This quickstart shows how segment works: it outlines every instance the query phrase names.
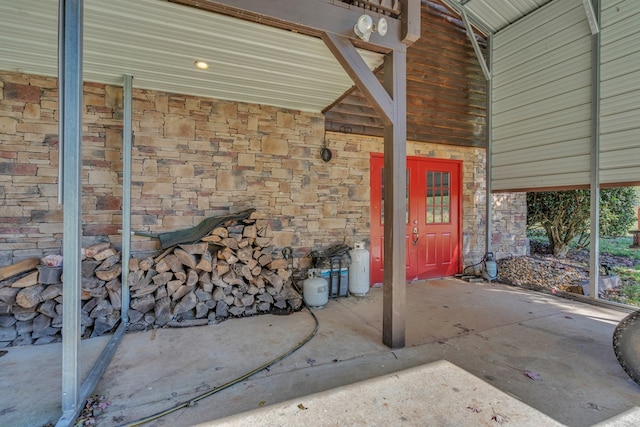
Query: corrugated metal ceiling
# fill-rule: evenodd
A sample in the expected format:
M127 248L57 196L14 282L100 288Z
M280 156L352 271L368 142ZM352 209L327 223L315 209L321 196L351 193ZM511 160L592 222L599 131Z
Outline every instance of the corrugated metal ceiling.
M446 0L445 3L449 4L458 10L463 6L469 16L477 23L481 30L495 34L506 27L538 9L553 0Z
M84 80L121 85L123 73L134 75L134 87L311 111L322 111L354 84L321 40L296 33L158 0L85 0L84 57ZM53 76L57 75L57 0L0 0L0 69ZM372 70L382 63L382 55L364 50L358 50ZM194 61L199 59L209 62L210 68L204 71L195 69Z

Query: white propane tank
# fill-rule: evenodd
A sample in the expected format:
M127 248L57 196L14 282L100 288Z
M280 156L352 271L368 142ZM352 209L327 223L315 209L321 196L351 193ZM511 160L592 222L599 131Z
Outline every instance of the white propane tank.
M484 266L483 270L482 275L484 279L490 282L496 279L498 274L496 261L495 261L493 253L489 252L485 255Z
M348 286L350 294L357 296L365 296L369 290L370 284L369 280L370 276L370 266L369 251L365 247L365 242L356 242L353 249L349 252L351 259L351 264L349 267L349 277Z
M329 292L327 280L321 277L320 276L320 270L314 269L310 269L308 272L308 278L303 281L303 297L305 304L311 308L322 308L328 301L328 296Z

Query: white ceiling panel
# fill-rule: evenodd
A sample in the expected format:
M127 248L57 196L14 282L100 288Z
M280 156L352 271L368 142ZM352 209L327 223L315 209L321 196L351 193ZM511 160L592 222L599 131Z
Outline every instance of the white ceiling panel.
M449 5L458 10L463 7L472 20L480 25L482 30L490 32L494 34L538 9L553 0L445 0L444 2Z
M269 105L307 111L321 111L354 84L320 39L159 0L85 0L84 23L84 80L121 85L123 73L134 76L134 87L229 100ZM0 69L53 76L57 75L57 0L0 0ZM382 55L359 49L360 54L372 70L383 62ZM207 71L194 68L194 60L205 60L211 65Z

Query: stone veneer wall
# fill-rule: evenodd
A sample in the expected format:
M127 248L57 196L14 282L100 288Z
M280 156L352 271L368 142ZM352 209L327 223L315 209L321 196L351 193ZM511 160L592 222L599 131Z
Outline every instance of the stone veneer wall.
M294 248L294 269L313 250L337 243L353 244L357 240L369 241L369 158L371 152L382 152L382 140L375 138L335 133L326 133L327 144L334 154L327 164L319 157L325 134L323 114L133 89L133 126L134 134L132 186L132 229L160 233L191 227L207 217L255 207L259 218L269 220L275 235L274 245ZM62 232L62 211L57 202L58 136L57 118L57 84L54 78L0 71L0 267L28 257L60 252ZM122 177L122 88L85 82L83 157L83 230L86 245L108 239L116 246L120 245ZM463 217L464 266L478 261L484 253L484 173L485 151L477 148L442 146L409 142L408 155L418 155L464 160ZM522 254L526 251L524 195L509 194L494 197L496 232L493 237L496 254ZM134 235L132 251L136 254L158 250L157 240Z

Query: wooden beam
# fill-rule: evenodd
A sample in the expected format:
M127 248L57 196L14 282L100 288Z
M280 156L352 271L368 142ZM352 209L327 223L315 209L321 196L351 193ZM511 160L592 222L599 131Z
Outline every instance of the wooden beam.
M406 52L395 51L384 59L384 87L393 100L393 105L390 123L384 125L384 210L385 214L384 235L384 276L383 299L383 343L392 348L405 347L406 290L406 255L405 240L406 228L405 224L406 208Z
M391 124L393 107L393 101L385 89L380 83L374 73L370 70L349 39L330 33L323 33L322 38L329 49L366 97L371 103L373 107L378 113L385 124Z
M359 17L366 11L362 8L339 1L323 0L222 0L168 0L168 1L235 17L271 26L295 31L307 35L319 37L326 32L351 38L358 47L362 47L374 51L384 53L405 47L401 37L401 20L386 16L388 31L384 37L374 32L367 43L354 36L353 28Z
M421 37L421 0L405 0L402 2L401 21L401 40L406 46L410 46Z

